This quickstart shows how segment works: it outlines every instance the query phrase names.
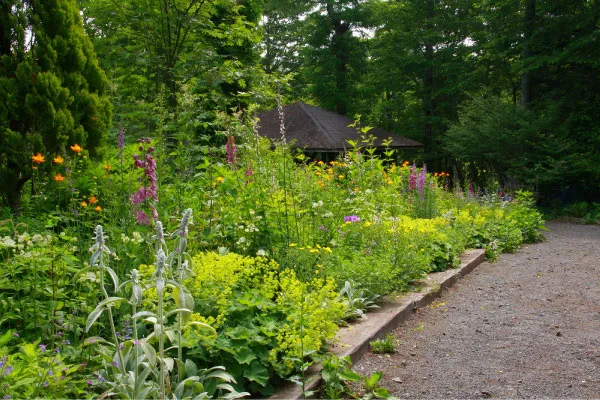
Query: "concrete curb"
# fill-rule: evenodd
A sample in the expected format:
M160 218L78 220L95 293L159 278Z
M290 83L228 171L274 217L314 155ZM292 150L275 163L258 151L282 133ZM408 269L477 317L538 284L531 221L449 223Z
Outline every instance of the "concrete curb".
M430 274L422 281L423 287L420 292L411 292L401 296L387 299L380 308L368 313L367 317L349 326L340 329L329 352L341 357L349 356L354 364L369 350L369 343L374 340L382 338L387 334L391 332L401 323L409 318L416 310L429 304L445 290L452 286L459 278L471 272L474 268L485 260L485 251L480 249L466 251L460 256L461 263L458 268ZM303 388L291 382L279 387L270 399L303 399ZM316 390L321 382L319 374L321 368L320 365L313 365L305 374L305 391Z

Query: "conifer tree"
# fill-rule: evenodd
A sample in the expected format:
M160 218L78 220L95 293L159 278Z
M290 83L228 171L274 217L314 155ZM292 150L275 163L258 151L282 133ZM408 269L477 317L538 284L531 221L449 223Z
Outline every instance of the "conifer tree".
M111 107L107 90L108 81L100 68L91 42L84 32L78 8L73 0L3 0L0 5L0 194L4 204L19 212L21 191L33 175L32 155L39 152L48 161L38 165L40 173L48 172L51 158L66 151L67 145L79 144L93 156L101 144L111 119Z

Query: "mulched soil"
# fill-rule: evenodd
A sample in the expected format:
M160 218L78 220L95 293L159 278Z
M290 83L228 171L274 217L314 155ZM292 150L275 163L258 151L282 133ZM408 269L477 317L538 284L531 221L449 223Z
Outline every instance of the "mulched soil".
M353 368L362 375L381 370L384 374L383 385L398 398L600 398L600 226L579 225L553 222L547 224L546 241L525 246L514 254L504 254L496 263L484 262L429 306L419 311L394 332L397 340L396 353L389 355L368 354Z

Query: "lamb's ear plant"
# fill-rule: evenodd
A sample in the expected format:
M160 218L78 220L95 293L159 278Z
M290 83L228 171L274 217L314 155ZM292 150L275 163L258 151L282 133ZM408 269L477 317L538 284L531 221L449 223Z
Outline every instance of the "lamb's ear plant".
M181 335L186 326L199 324L216 334L212 327L198 322L186 322L187 317L193 310L193 298L181 282L191 273L190 265L191 257L186 253L188 225L193 214L189 208L184 214L179 227L174 234L176 238L176 246L172 253L168 252L161 221L156 222L156 243L155 270L149 282L141 282L136 270L131 271L131 279L119 285L117 276L106 264L107 256L113 254L105 244L102 227L98 225L89 267L99 271L101 288L104 298L89 315L86 325L87 332L106 310L112 333L112 343L101 338L92 338L91 342L105 342L116 350L110 364L98 375L103 387L108 388L103 395L129 399L144 398L176 399L185 398L205 398L215 396L227 398L239 398L249 394L237 392L231 384L236 384L234 378L219 366L208 369L200 369L190 360L184 360L183 355ZM133 323L132 337L120 342L115 327L114 318L111 307L126 302L131 306L131 315L125 318ZM157 297L154 311L138 311L144 292L149 289L155 289ZM125 290L131 290L129 301L125 297L109 296L104 283L104 273L110 276L114 284L115 293ZM143 338L139 337L138 324L148 323L153 326L152 332ZM169 311L165 304L165 296L171 292L177 308ZM178 319L175 327L168 327L168 319L174 316ZM177 345L166 348L166 339ZM171 374L177 366L177 374ZM177 354L171 355L176 348Z

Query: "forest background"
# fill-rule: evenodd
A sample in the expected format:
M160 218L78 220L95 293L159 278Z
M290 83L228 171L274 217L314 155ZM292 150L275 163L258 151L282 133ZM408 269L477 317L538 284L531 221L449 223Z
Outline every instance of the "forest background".
M222 115L240 115L247 123L255 111L273 108L279 98L283 104L299 99L353 117L360 114L363 124L382 127L422 142L425 150L417 156L433 170L447 170L476 177L478 171L492 171L506 187L527 187L536 191L543 202L599 199L600 106L600 54L598 50L600 6L597 0L571 0L558 2L538 0L475 1L287 0L82 0L68 2L82 17L85 33L62 35L71 54L61 59L39 29L46 30L49 38L78 21L65 22L56 2L9 0L1 2L0 91L4 100L1 118L1 188L3 205L18 208L20 192L33 175L30 155L44 148L51 154L68 142L79 142L94 156L102 152L100 144L116 140L118 129L125 128L130 139L156 132L198 150L225 140L217 135L227 123ZM90 83L72 99L60 99L58 81L30 78L41 72L62 69L73 85L78 85L77 71ZM34 91L27 102L18 99Z

